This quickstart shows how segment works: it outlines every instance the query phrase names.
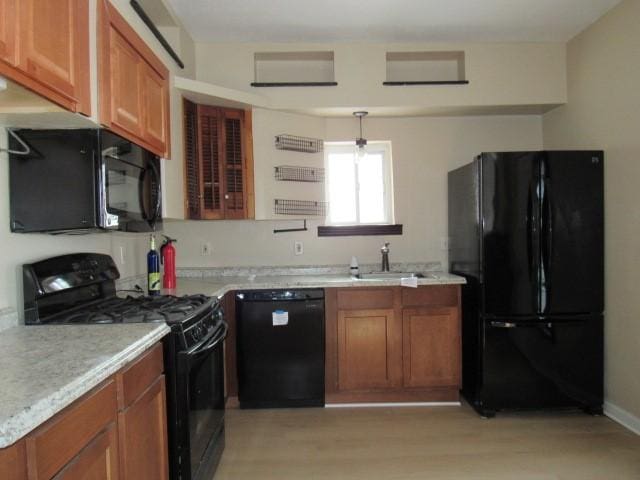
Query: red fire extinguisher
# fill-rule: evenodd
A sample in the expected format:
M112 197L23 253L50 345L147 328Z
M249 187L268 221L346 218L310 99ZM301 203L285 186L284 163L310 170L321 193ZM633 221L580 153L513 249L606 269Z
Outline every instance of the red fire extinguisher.
M172 244L178 240L172 239L165 235L163 235L165 239L160 250L161 256L161 262L164 266L163 285L164 289L176 289L176 249Z

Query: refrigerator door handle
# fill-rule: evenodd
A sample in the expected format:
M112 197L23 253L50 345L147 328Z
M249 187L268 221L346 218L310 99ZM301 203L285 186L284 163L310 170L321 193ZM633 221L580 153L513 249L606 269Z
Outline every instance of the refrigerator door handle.
M510 322L495 321L491 321L489 326L496 328L516 328L518 324Z

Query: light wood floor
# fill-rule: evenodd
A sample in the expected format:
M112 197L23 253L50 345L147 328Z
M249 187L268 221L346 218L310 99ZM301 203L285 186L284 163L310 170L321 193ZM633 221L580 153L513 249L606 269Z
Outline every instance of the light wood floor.
M354 408L342 409L226 410L226 448L214 480L287 479L404 480L426 479L549 480L553 479L612 480L640 479L640 437L632 433L605 417L591 417L581 413L536 413L502 414L491 420L481 419L466 405L459 407Z

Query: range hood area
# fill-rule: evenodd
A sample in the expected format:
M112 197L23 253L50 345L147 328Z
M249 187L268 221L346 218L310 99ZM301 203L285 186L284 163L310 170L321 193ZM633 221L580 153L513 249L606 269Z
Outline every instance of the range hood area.
M51 128L52 124L59 128L88 128L97 126L91 119L82 115L70 112L26 88L10 80L0 77L0 126L20 128Z

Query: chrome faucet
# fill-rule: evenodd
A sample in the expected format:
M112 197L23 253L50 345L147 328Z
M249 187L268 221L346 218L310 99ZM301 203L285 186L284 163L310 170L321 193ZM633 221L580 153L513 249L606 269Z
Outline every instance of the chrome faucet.
M386 241L381 249L382 259L381 271L383 272L387 272L390 270L389 267L389 251L390 251L389 247L390 243Z

